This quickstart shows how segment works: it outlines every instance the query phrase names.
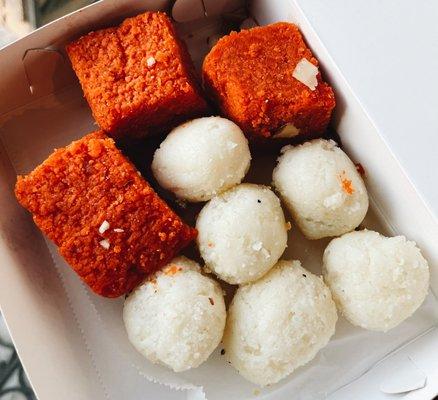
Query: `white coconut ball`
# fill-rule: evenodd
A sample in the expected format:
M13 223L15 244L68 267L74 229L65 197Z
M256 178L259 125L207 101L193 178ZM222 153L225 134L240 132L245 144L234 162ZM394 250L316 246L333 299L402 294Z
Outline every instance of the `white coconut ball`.
M129 339L135 348L152 363L159 363L172 369L176 372L184 371L198 366L207 359L220 342L222 337L226 318L226 313L222 290L216 282L200 273L200 268L196 263L184 257L179 257L170 262L162 271L157 273L150 279L136 289L125 301L123 312L123 318Z
M247 140L239 127L229 120L219 117L206 117L193 120L185 123L172 130L156 151L152 163L152 171L159 184L164 188L174 193L178 198L193 202L207 201L216 195L240 183L249 169L251 157Z
M287 244L287 228L286 223L279 199L268 187L254 184L242 184L214 198L204 206L198 217L196 225L198 232L197 240L201 255L205 262L207 267L223 280L232 284L240 284L253 281L261 277L276 263L283 253Z
M308 239L317 239L329 236L337 236L355 229L361 223L365 216L368 208L368 195L363 181L354 164L342 150L332 141L317 139L295 147L287 146L283 150L273 174L273 183L299 227Z
M243 377L256 384L263 386L277 382L314 358L318 351L324 347L334 333L337 319L336 308L329 290L320 278L301 267L300 261L280 261L273 269L262 278L254 283L242 286L238 289L230 306L223 340L227 358Z
M324 253L323 260L323 272L325 281L329 286L339 310L351 323L366 329L377 331L386 331L393 328L412 315L422 303L427 295L429 284L429 270L427 262L414 242L406 240L405 236L387 237L373 231L364 230L349 233L331 241Z

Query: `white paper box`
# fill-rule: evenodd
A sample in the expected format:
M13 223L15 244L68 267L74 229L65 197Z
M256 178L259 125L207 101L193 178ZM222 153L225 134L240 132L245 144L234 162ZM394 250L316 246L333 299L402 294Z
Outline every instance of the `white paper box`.
M168 5L166 0L106 0L65 17L0 51L0 294L0 305L23 363L40 400L67 399L200 399L204 391L209 399L250 399L254 397L254 387L242 379L215 353L208 362L197 370L179 375L173 374L163 368L151 366L131 348L124 334L120 313L121 301L104 299L92 295L69 269L32 223L30 215L16 203L13 191L17 173L26 173L47 157L53 148L62 146L95 128L89 109L62 50L65 43L83 33L119 22L125 17L147 10L162 9ZM406 390L420 387L409 395L412 399L431 398L438 389L438 356L433 356L438 344L438 310L436 297L432 293L414 316L387 334L373 333L354 328L343 320L339 321L335 338L311 363L277 385L261 391L259 398L274 399L319 399L327 396L331 399L391 399L380 390L394 390L394 373L403 370L403 383L416 378ZM320 62L326 78L333 85L337 98L335 127L349 156L365 165L373 212L367 219L367 226L392 233L402 233L417 242L432 267L432 291L438 292L438 227L435 218L425 205L360 104L295 1L254 0L249 9L260 24L283 20L297 23ZM324 242L319 242L299 252L301 238L297 237L289 246L288 255L302 258L304 266L316 271ZM183 33L193 29L194 38L188 43L192 50L204 51L205 20L182 27ZM221 12L220 1L204 0L205 9L215 15ZM163 385L152 383L144 376L186 390L174 391ZM425 377L425 388L421 388L422 373ZM215 24L209 20L208 29L214 29ZM232 1L222 3L228 10ZM272 170L266 169L266 182Z

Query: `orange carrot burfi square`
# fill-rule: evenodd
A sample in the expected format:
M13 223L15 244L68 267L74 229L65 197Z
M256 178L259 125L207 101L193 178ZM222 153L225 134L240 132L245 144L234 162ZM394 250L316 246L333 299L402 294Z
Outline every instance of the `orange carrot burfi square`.
M91 32L68 45L66 49L95 119L101 128L113 137L130 136L142 136L152 129L169 127L182 120L203 114L207 107L195 79L194 68L184 43L179 40L172 24L166 14L159 12L147 12L132 18L126 19L120 26Z
M257 139L274 137L285 138L300 135L308 135L317 136L323 133L329 122L335 103L334 93L331 87L323 81L318 68L318 62L304 41L298 27L293 24L283 22L233 33L220 39L207 56L203 64L203 78L206 89L219 106L223 114L239 125L249 138Z
M167 263L196 236L196 230L186 225L159 197L133 166L115 146L114 141L101 132L95 132L56 151L27 176L19 176L15 190L18 201L33 214L34 223L59 247L60 253L85 283L96 293L108 297L116 297L127 293L137 286L145 277Z

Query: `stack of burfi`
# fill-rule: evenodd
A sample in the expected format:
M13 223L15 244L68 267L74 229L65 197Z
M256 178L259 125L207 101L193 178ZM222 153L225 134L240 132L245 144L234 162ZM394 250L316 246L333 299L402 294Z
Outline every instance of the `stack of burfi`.
M318 63L305 43L299 30L295 25L288 23L277 23L271 25L235 32L220 39L207 56L203 65L203 75L205 86L217 103L224 115L238 124L251 139L260 139L272 137L281 138L288 138L299 135L316 136L320 135L325 131L335 104L334 94L330 86L323 81L317 68Z
M60 252L85 283L95 292L106 297L116 297L131 291L149 274L167 263L196 236L196 231L183 223L179 217L162 201L134 167L115 146L114 141L101 132L95 132L55 152L31 173L25 177L19 177L16 186L16 196L20 203L32 213L35 223L59 248Z
M107 297L115 297L129 292L153 272L162 267L196 237L196 230L186 225L158 196L117 148L113 139L142 136L152 131L167 129L179 121L206 114L207 104L195 79L193 66L184 44L178 39L169 18L161 12L148 12L126 20L119 26L89 33L67 46L67 51L96 121L101 129L57 151L27 176L17 178L16 195L20 203L32 213L35 223L59 248L65 259L94 292ZM205 84L225 115L237 123L250 139L320 134L325 130L335 103L332 89L322 80L317 68L318 63L304 43L298 28L287 22L232 34L220 40L206 58L203 68Z
M177 37L170 20L163 12L147 12L124 21L120 26L89 33L67 46L67 52L70 58L94 117L101 128L113 137L130 136L143 136L151 130L167 128L179 121L204 114L207 107L194 76L194 68L184 44Z

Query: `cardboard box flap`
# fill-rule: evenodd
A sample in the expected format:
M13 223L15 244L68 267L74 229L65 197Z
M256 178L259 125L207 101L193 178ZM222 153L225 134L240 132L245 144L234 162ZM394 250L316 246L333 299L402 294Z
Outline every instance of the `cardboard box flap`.
M52 22L0 50L0 71L2 71L2 83L0 87L0 116L12 110L46 95L60 90L76 81L69 66L70 62L64 57L57 58L53 52L57 51L60 55L64 54L64 47L66 43L90 31L109 26L118 23L126 17L135 15L145 10L166 10L170 3L165 0L129 0L125 1L111 0L102 0ZM51 63L53 68L62 69L68 76L68 80L56 79L59 74L51 75L48 70L44 77L44 67ZM44 79L43 84L39 81L38 77ZM35 67L38 71L32 72ZM42 70L41 74L38 69Z

